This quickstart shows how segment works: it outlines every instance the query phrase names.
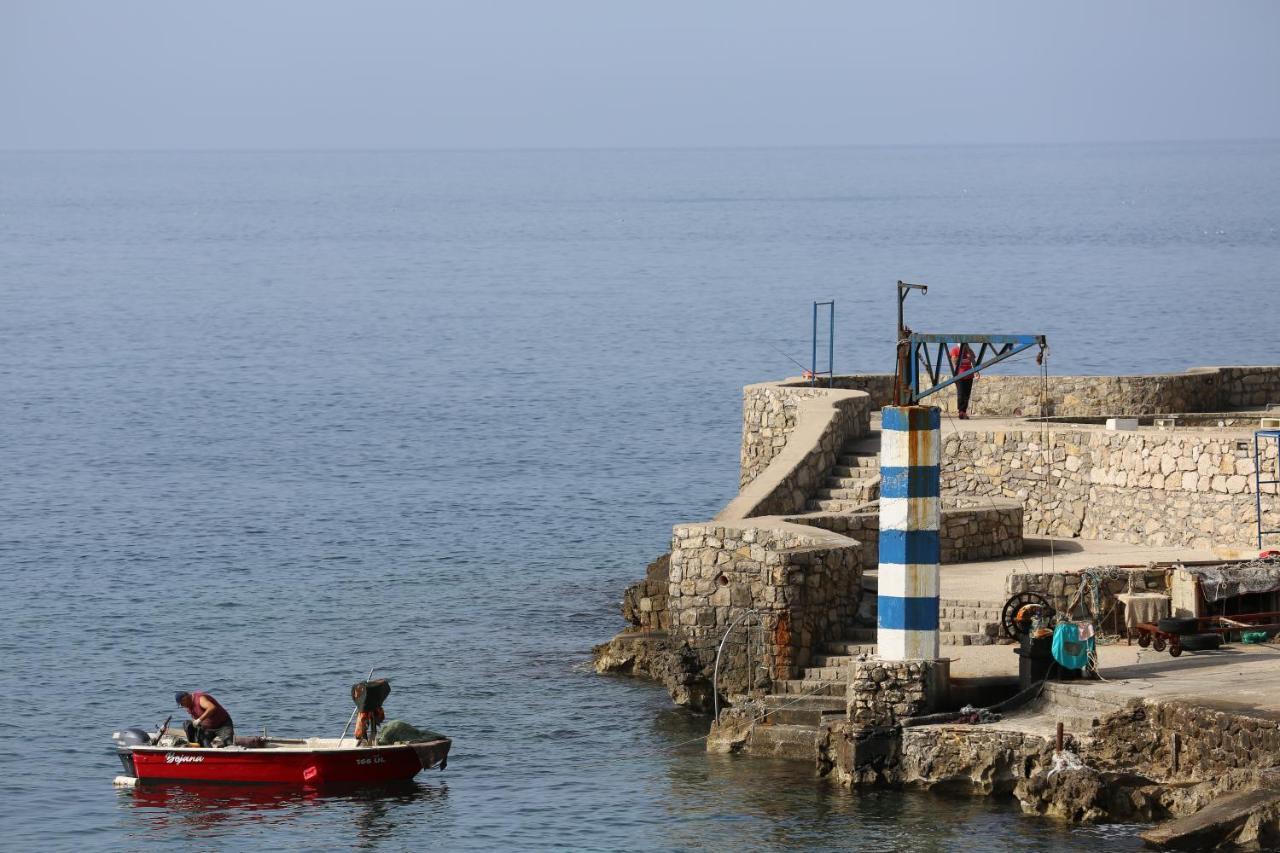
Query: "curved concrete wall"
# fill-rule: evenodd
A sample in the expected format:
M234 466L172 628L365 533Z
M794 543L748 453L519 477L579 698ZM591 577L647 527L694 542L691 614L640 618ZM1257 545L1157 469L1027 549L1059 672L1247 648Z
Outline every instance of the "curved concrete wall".
M867 393L849 390L789 386L779 383L764 383L745 387L742 463L739 495L717 516L718 520L740 519L765 515L782 515L801 511L836 461L846 443L868 434L872 401Z

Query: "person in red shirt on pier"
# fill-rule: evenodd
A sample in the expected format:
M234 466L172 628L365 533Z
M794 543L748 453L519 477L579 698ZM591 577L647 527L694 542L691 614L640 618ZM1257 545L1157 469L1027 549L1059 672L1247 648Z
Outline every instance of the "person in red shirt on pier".
M977 373L956 381L958 419L969 420L968 409L973 383ZM955 368L956 374L972 369L974 365L974 359L973 352L967 344L959 344L950 348L950 355Z

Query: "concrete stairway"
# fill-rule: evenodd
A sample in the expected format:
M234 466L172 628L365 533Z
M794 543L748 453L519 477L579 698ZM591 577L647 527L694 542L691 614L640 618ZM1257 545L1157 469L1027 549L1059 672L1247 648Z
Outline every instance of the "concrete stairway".
M876 651L876 630L872 628L855 628L847 630L845 639L825 644L820 654L815 655L810 664L802 673L802 678L775 682L775 697L818 696L838 697L843 702L847 689L849 666L854 659L860 656L873 656Z
M880 484L878 440L873 442L865 438L845 447L822 486L809 501L807 507L809 511L844 512L856 510L869 502L879 500Z
M844 640L827 643L804 671L802 678L775 682L773 693L763 698L769 715L754 726L748 747L751 754L813 761L817 754L816 744L825 716L841 716L845 714L849 666L857 656L875 654L875 628L858 628L850 630Z
M1129 700L1097 689L1097 682L1081 681L1056 682L1051 680L1045 684L1041 693L1034 701L1010 714L997 723L990 724L992 728L1025 732L1048 738L1054 737L1057 723L1062 722L1066 732L1078 737L1089 736L1097 722L1109 715L1125 708Z
M1002 602L954 599L940 599L939 628L941 645L994 645L999 637Z

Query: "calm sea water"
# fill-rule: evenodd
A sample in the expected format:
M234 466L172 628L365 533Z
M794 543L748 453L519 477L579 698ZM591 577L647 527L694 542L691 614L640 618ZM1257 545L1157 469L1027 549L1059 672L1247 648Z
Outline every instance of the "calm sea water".
M919 330L1048 333L1052 372L1169 371L1200 364L1275 362L1276 270L1280 269L1280 143L1052 148L936 148L585 152L0 154L0 816L6 848L446 848L1055 850L1137 848L1124 829L1071 829L1022 818L1009 803L885 792L857 798L815 780L808 766L705 755L699 742L707 721L672 709L660 687L590 673L589 648L619 628L619 594L665 546L671 523L709 518L735 493L741 384L795 373L808 358L811 300L837 299L836 370L889 370L896 279L928 282L930 294L910 300L909 321ZM391 714L454 736L450 767L388 797L115 790L111 730L163 720L175 689L205 687L231 708L240 731L338 735L351 710L345 691L371 667L392 680Z

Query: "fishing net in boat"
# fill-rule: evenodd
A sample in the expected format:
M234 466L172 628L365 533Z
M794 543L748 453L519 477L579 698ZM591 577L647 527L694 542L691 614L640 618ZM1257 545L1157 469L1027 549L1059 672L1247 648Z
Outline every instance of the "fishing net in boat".
M390 720L383 725L378 733L377 740L378 745L388 745L404 743L421 743L445 738L446 735L427 729L421 729L401 720Z

